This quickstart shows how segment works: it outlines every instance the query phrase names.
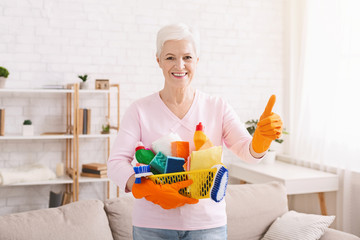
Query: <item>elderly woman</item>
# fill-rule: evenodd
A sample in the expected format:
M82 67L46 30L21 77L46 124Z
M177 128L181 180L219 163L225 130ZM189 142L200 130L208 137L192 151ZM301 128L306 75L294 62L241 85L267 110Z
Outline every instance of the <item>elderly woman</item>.
M264 156L272 141L280 136L282 128L281 118L276 114L271 112L275 101L274 95L270 100L260 120L253 139L249 134L231 107L225 101L218 97L213 97L193 88L191 84L194 79L199 58L199 37L196 31L183 24L176 24L163 27L157 34L157 52L156 59L164 77L164 87L160 91L136 101L128 108L122 120L120 131L112 148L108 162L108 177L126 192L132 192L136 199L133 212L133 235L135 239L227 239L225 200L218 203L208 199L199 200L185 197L179 194L178 190L191 184L191 180L174 184L156 185L151 181L144 178L141 184L134 184L135 176L132 164L136 144L139 140L149 147L156 140L170 133L177 133L181 139L190 143L190 151L195 150L193 139L196 125L201 121L206 128L206 134L215 146L226 146L244 161L256 163Z

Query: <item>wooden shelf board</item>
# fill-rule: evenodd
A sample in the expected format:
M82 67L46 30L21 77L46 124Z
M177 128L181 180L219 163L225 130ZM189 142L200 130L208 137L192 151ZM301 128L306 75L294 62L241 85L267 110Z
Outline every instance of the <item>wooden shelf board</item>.
M85 177L81 177L80 175L79 182L80 183L84 183L99 182L106 182L111 180L108 178L97 178Z
M105 138L109 137L116 136L116 134L81 134L80 133L79 138Z
M64 176L51 180L39 181L29 182L25 182L13 184L5 185L0 185L0 187L15 186L23 186L40 185L45 185L62 184L69 184L73 183L73 181L70 177L66 176Z
M34 140L51 139L55 140L60 139L72 139L73 137L73 135L65 134L63 135L38 135L30 136L14 135L10 135L0 136L0 140Z
M0 89L0 92L15 93L73 93L74 91L75 90L69 89L44 89L40 88L28 89L10 89L3 88L5 89Z

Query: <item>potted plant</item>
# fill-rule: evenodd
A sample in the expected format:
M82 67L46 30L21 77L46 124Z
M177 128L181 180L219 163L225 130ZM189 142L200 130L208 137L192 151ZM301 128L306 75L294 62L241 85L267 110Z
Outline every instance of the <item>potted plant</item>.
M33 136L34 134L34 129L32 123L32 121L28 119L26 120L24 120L23 125L23 136Z
M80 89L88 89L88 83L87 81L88 75L86 74L82 75L78 75L78 77L83 81L81 82L80 83Z
M110 132L110 120L106 115L105 119L105 123L102 125L102 129L101 134L109 134Z
M253 120L249 120L244 124L248 127L246 129L252 137L256 129L258 121L258 119L251 119ZM264 163L273 163L275 160L276 155L276 151L269 148L268 152L264 159L261 161ZM280 139L276 139L273 141L279 144L283 143L284 139L278 138ZM290 134L284 129L283 129L282 134Z
M0 66L0 88L4 88L5 87L5 83L7 78L9 74L8 70L5 68Z

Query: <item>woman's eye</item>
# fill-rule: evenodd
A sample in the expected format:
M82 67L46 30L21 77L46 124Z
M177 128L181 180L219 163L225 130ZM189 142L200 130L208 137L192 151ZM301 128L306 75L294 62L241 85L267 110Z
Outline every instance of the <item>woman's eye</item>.
M174 57L167 57L166 60L174 60Z
M184 56L185 60L189 60L193 58L190 56L185 56L185 58Z

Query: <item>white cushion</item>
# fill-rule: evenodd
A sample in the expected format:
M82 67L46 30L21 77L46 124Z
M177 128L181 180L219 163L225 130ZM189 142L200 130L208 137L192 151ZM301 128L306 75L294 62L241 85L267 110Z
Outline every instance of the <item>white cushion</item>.
M269 229L261 240L318 240L323 235L325 231L328 227L334 220L336 216L326 216L311 214L299 213L295 211L289 211L280 217L276 219Z

